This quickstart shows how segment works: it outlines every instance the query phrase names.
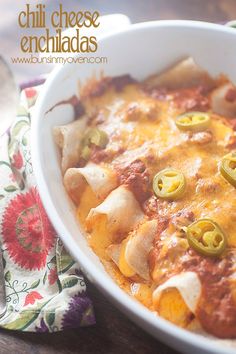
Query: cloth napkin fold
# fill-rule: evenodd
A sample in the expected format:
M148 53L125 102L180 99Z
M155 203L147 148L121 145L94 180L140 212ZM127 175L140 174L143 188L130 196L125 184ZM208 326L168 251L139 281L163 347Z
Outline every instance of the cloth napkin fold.
M21 91L21 102L16 119L8 131L0 139L0 237L3 259L6 299L6 307L0 315L0 326L8 329L25 331L46 332L60 331L66 328L72 328L94 324L95 320L91 301L86 293L86 285L79 267L66 251L51 224L44 210L35 182L31 160L30 143L30 132L31 114L41 86L30 88Z

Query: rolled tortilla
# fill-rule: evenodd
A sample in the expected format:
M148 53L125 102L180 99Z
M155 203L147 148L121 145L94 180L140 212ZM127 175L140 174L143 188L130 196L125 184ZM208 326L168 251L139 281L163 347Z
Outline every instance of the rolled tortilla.
M117 184L117 179L115 173L111 170L105 167L100 166L90 162L85 167L81 168L71 168L66 171L64 178L64 184L67 191L75 203L79 203L80 198L86 186L89 185L97 198L103 200L112 190L116 188Z
M107 251L109 255L113 261L120 269L122 273L121 262L127 264L128 268L130 268L137 274L145 280L149 280L150 276L149 273L148 256L151 249L153 245L153 241L155 237L157 230L157 220L150 220L152 221L147 221L139 225L139 227L132 232L125 241L125 243L127 239L124 255L125 259L121 261L122 244L113 244L109 246ZM123 264L123 269L125 268L125 264Z
M95 208L91 209L86 220L87 224L87 228L91 230L95 224L98 219L100 215L107 215L107 228L113 233L120 233L118 234L126 233L130 231L143 219L144 215L138 203L133 194L129 189L122 185L117 188L111 192L105 200L99 205Z
M80 154L80 148L82 137L83 137L87 122L87 118L84 117L62 126L57 126L53 128L53 132L54 140L61 150L62 156L61 164L62 174L64 174L68 168L75 167L79 160Z
M119 244L111 244L107 249L107 253L114 263L119 267L120 254L121 254L122 245L121 243Z
M184 301L189 310L195 315L197 305L201 294L201 283L198 276L195 272L184 272L170 278L166 282L159 286L157 288L153 293L153 302L156 303L159 299L164 291L168 289L174 288L178 290Z
M164 71L164 73L158 75L154 75L148 78L144 83L147 89L159 88L160 87L170 89L191 88L189 87L203 86L207 90L212 89L215 85L215 81L210 77L208 73L197 65L193 59L193 58L189 57L181 61L174 66L168 70Z
M230 83L226 83L213 91L211 95L211 102L213 111L218 114L227 117L232 118L236 118L236 87L234 86ZM231 100L230 93L231 91L233 95ZM227 98L228 95L228 100Z
M136 274L137 274L144 279L148 280L150 277L149 273L148 256L153 244L154 239L157 232L157 220L152 220L144 223L140 225L138 229L133 232L127 243L125 254L125 258L127 263L131 268L135 270Z

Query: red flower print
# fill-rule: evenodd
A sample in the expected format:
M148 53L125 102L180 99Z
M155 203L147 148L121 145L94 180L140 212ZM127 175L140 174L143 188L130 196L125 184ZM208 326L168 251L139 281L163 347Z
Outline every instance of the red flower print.
M3 215L2 227L3 241L10 257L17 264L21 267L29 270L40 269L46 265L46 258L50 249L53 247L55 239L55 232L46 214L36 188L31 188L28 193L18 195L12 200L10 202Z
M58 277L56 268L52 268L54 269L51 269L48 276L49 284L52 285L57 281Z
M34 304L36 300L39 300L43 298L37 291L33 291L31 292L25 297L25 301L24 306L27 306L29 304Z
M26 88L25 90L25 94L27 98L31 98L35 96L36 96L37 92L34 88Z
M19 150L17 153L13 155L13 159L12 164L16 169L21 169L21 168L23 165L23 159L21 154Z

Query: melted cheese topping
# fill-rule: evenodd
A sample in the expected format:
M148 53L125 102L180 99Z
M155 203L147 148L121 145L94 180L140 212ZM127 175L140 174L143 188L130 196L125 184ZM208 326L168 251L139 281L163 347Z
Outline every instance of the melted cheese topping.
M170 289L165 290L162 294L158 302L158 304L154 304L158 311L159 315L173 323L181 327L187 327L193 318L193 317L190 311L186 305L183 299L178 290L174 288L170 288Z
M231 246L236 246L236 197L236 189L223 179L218 170L219 160L231 150L226 147L229 137L234 135L232 129L224 124L220 118L212 113L212 121L209 130L212 136L211 142L204 144L202 133L196 133L192 139L189 134L179 131L175 124L175 118L180 112L171 102L159 101L146 96L140 89L139 85L129 85L120 93L111 90L100 97L89 102L89 106L98 111L104 121L97 126L106 132L110 138L106 151L111 155L110 167L121 165L140 157L148 166L151 178L159 171L167 167L171 167L181 170L185 175L187 182L186 193L182 199L172 203L163 203L163 214L172 215L181 209L188 209L193 211L196 219L206 217L216 220L228 236L228 241ZM152 118L139 120L139 110L143 116L145 103L147 107L153 104L156 108ZM135 102L136 106L136 119L129 120L129 109ZM125 152L113 159L114 153L121 147ZM150 156L153 160L149 162Z
M135 271L129 266L125 258L126 244L127 246L128 239L127 239L122 242L121 251L119 258L119 260L118 265L121 272L121 273L127 277L131 277L135 275Z
M125 87L120 93L111 88L101 96L88 99L86 103L86 111L93 116L91 124L106 132L109 137L109 142L106 148L106 163L113 171L126 166L137 159L141 159L145 164L150 175L150 193L153 194L152 187L152 179L157 172L165 168L169 167L182 171L186 179L186 189L182 198L172 202L159 200L158 205L158 216L169 218L181 211L192 212L196 221L200 218L210 218L218 223L227 236L228 247L236 247L236 189L221 176L218 166L222 157L230 151L228 144L230 138L234 137L234 131L224 123L224 118L211 113L211 124L206 132L190 133L182 132L176 127L175 122L176 117L183 112L170 96L165 100L153 98L142 91L139 84L132 84ZM121 286L132 295L151 309L157 309L162 316L181 326L186 327L192 319L191 314L177 290L173 289L164 292L158 305L151 302L151 295L154 288L162 278L176 272L175 262L176 254L169 251L176 252L187 258L188 242L180 239L174 232L163 238L159 256L162 260L155 269L156 274L150 282L146 282L134 275L124 258L124 248L122 250L118 264L119 268L108 257L106 250L113 240L106 227L105 217L101 216L92 233L88 235L90 245L106 266L108 270ZM83 225L90 209L100 204L88 186L82 196L78 210L78 217ZM182 248L175 248L178 243L185 244ZM136 283L136 291L131 290ZM127 238L128 234L122 237Z

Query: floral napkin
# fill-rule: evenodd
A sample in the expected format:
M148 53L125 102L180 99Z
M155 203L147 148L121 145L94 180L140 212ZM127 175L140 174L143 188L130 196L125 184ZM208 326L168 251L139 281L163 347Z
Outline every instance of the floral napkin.
M92 304L86 293L86 286L79 267L66 251L51 224L45 212L36 187L32 168L30 146L30 131L31 113L41 86L24 89L21 94L21 103L16 119L7 133L0 137L0 237L3 259L6 307L0 312L0 326L7 329L38 332L52 332L74 327L91 325L95 323Z

